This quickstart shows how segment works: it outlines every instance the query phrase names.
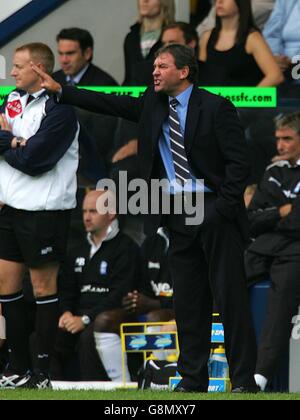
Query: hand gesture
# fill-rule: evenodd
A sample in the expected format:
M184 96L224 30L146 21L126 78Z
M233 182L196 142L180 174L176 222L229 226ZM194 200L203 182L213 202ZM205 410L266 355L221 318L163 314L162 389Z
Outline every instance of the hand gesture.
M37 66L32 62L31 61L31 66L33 71L40 77L41 81L41 87L51 92L55 93L59 93L61 90L61 85L54 80L50 75L46 73Z

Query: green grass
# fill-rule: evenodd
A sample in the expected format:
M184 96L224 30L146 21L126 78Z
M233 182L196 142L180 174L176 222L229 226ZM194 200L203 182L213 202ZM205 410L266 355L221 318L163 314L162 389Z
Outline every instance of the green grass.
M95 391L43 391L21 390L0 390L0 401L3 400L91 400L114 401L182 401L187 400L191 401L218 400L300 400L300 394L263 394L251 395L246 394L242 395L222 394L211 394L207 395L193 394L188 394L180 395L168 392L139 391L121 390L109 392Z

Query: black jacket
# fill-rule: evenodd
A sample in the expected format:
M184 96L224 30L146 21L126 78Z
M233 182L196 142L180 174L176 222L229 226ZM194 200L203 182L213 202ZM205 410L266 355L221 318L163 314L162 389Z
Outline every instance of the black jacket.
M248 212L250 223L250 230L251 236L257 240L251 245L250 250L266 255L274 256L279 255L300 255L300 166L292 167L287 161L283 161L271 166L266 172L263 179L256 192L250 205ZM287 204L293 204L293 211L285 218L281 218L279 208Z
M243 198L243 194L247 184L251 169L248 159L248 152L243 130L235 107L225 99L194 87L191 95L186 123L185 142L187 155L192 171L198 179L204 179L207 186L217 195L216 208L222 215L232 221L237 221L242 232L246 235L248 224ZM94 112L117 116L139 123L139 148L138 152L141 176L149 184L152 179L160 179L165 176L162 170L162 163L159 150L159 140L163 124L168 117L169 111L169 103L167 95L155 93L152 87L148 89L143 97L137 98L122 96L105 95L64 86L62 93L61 102L81 107ZM161 215L148 215L145 220L145 231L147 235L155 234L162 220Z
M124 44L125 72L125 79L123 83L124 86L150 86L153 82L152 72L156 52L163 46L160 39L152 48L146 58L143 57L141 46L141 24L137 23L131 27L130 33L126 36Z
M87 70L80 81L80 86L118 86L118 84L113 77L98 67L92 64L90 64ZM66 76L62 70L61 70L54 73L53 76L54 79L63 86L67 84Z
M60 304L62 313L70 311L74 314L84 314L89 316L93 320L99 314L105 311L121 308L123 298L136 287L138 279L140 263L139 256L139 248L130 238L120 232L115 238L103 243L101 247L91 260L90 255L91 245L86 241L80 246L71 251L67 261L63 276L60 282Z

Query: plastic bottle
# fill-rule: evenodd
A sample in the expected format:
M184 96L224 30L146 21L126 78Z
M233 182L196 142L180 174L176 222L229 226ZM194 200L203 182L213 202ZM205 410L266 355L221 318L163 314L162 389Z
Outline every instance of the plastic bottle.
M229 368L226 356L224 346L220 346L214 350L213 351L210 358L209 365L209 370L210 378L217 378L228 379L229 377Z

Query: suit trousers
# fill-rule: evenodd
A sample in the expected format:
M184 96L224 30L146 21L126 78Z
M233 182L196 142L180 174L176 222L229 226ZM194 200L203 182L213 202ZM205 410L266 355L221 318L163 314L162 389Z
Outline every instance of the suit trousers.
M176 319L178 327L180 350L178 369L183 379L183 386L188 389L207 392L209 380L208 375L208 363L211 347L211 334L213 305L215 301L224 325L225 333L226 352L230 368L230 377L234 388L242 386L249 387L255 387L254 377L257 353L255 335L250 310L249 298L247 291L244 264L244 240L236 222L229 220L218 213L215 206L216 196L212 194L205 194L205 215L203 224L195 227L191 235L191 228L186 231L177 227L183 226L182 216L169 216L166 224L170 231L170 242L169 259L171 272L174 284L174 300Z

